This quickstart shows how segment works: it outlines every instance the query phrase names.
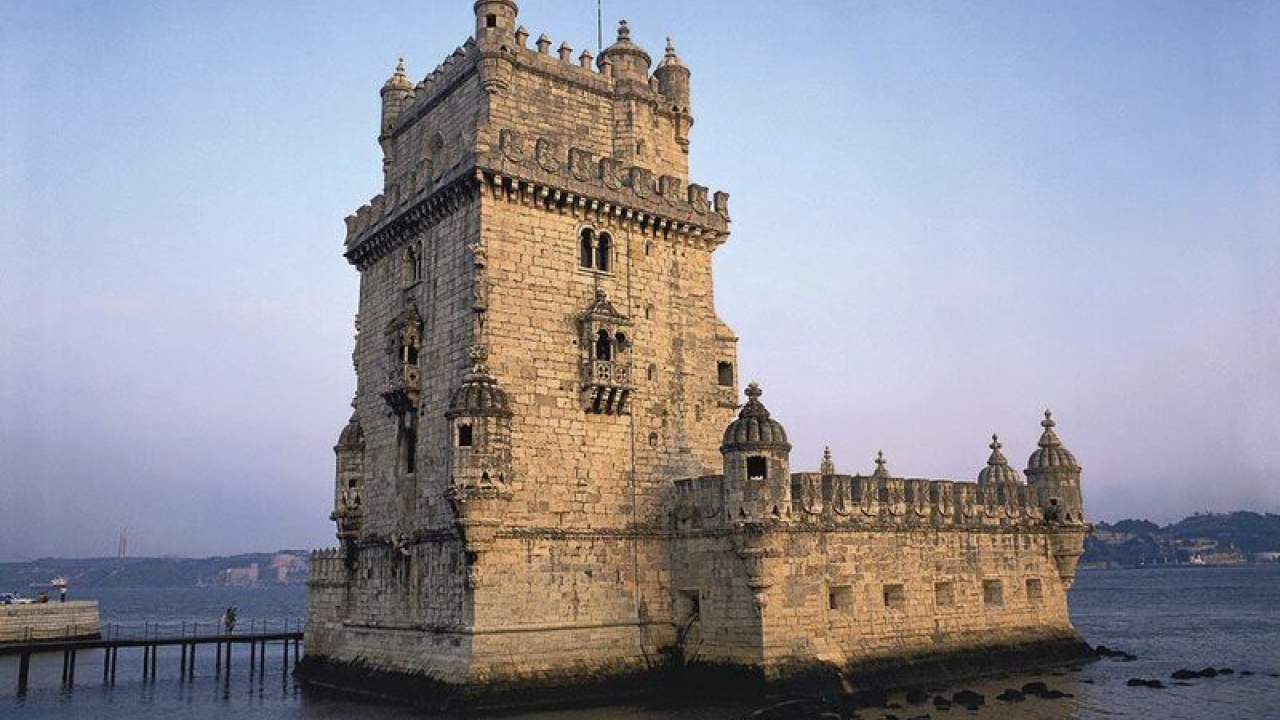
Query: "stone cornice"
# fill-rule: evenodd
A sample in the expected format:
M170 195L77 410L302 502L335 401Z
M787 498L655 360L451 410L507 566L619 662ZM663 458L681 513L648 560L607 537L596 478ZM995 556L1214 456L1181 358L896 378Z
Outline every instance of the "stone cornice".
M378 195L370 205L363 206L356 214L347 218L348 236L344 255L350 263L363 271L376 261L424 230L436 224L456 211L472 197L477 185L467 172L455 171L450 178L440 183L433 192L421 191L396 208L387 211L384 206L384 196Z

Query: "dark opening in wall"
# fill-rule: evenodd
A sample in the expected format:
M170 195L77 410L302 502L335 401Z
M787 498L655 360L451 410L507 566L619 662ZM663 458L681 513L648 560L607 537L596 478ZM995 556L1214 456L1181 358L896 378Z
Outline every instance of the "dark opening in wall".
M470 424L460 424L457 428L457 445L460 447L471 447L473 444L473 426Z
M901 611L905 610L906 601L905 598L905 586L902 584L887 584L883 586L883 599L885 607L891 610Z
M853 603L854 597L852 585L839 585L837 586L830 586L828 597L828 609L849 615L853 615Z
M1003 606L1003 584L1001 580L983 580L983 589L984 605L991 607Z
M493 28L497 27L497 19L495 14L486 14L486 28Z
M583 229L580 236L580 266L584 268L592 268L594 260L594 235L590 229Z
M612 360L613 356L613 344L608 332L602 329L597 334L595 345L595 359L605 361Z
M726 361L721 361L717 363L717 377L718 385L722 387L735 387L733 368L733 363Z
M747 475L749 479L757 479L762 480L767 478L767 463L766 458L757 456L747 457Z
M605 272L610 271L611 255L611 239L608 234L602 233L599 237L596 249L596 269Z
M1028 578L1026 581L1026 593L1029 604L1036 605L1042 604L1043 599L1043 588L1041 580L1037 578Z

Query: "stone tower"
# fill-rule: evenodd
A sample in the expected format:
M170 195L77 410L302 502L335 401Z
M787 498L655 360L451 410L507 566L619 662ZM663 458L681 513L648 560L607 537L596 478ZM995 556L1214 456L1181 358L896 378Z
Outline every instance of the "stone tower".
M672 600L662 546L663 499L675 478L719 472L721 432L736 411L736 337L714 312L711 255L728 235L728 196L689 182L690 74L669 43L658 69L622 22L615 42L596 58L540 36L531 46L512 0L480 0L474 4L476 34L415 85L400 62L382 88L383 192L347 219L346 257L360 274L354 415L339 444L335 510L343 569L314 580L307 652L340 664L376 659L376 670L414 674L455 685L500 684L553 675L585 660L616 671L640 666L668 640Z

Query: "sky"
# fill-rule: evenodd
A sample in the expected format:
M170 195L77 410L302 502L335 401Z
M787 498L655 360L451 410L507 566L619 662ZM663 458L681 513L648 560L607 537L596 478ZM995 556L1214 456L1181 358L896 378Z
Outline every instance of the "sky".
M1023 2L604 0L606 44L619 17L656 59L669 35L693 73L692 181L732 193L733 236L715 255L717 311L738 332L742 377L762 383L765 403L789 430L794 470L815 469L827 444L841 473L869 472L878 449L898 475L972 479L985 463L992 431L1018 468L1034 448L1043 409L1053 408L1062 440L1081 462L1087 515L1097 522L1139 516L1165 523L1201 511L1280 511L1280 3L1243 0ZM205 555L331 545L332 449L355 387L350 355L359 275L342 259L343 217L381 190L378 90L402 54L414 80L424 76L473 31L472 2L227 2L0 0L0 559L113 555L126 527L131 555ZM532 33L595 51L596 20L593 0L520 0L520 21Z

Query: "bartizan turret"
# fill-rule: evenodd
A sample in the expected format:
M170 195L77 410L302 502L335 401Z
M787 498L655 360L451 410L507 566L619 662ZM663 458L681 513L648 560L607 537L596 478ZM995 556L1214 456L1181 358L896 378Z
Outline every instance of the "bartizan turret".
M753 381L745 390L748 400L735 420L726 428L721 446L726 492L726 512L731 513L730 522L745 523L789 520L791 515L791 476L789 464L790 444L782 424L772 418L769 411L760 401L763 390Z
M665 101L665 109L670 111L673 117L673 124L677 142L683 151L687 153L689 146L689 131L694 121L691 112L690 70L678 59L672 40L668 37L664 56L654 74L658 82L658 90Z
M1062 581L1068 589L1073 582L1077 563L1083 551L1084 538L1089 529L1085 522L1080 487L1081 468L1072 453L1063 446L1054 429L1055 425L1051 411L1046 410L1041 424L1043 431L1038 443L1038 449L1030 455L1026 472L1028 484L1035 488L1045 521L1051 528L1051 543L1055 561Z
M336 467L334 509L330 517L336 523L338 540L343 544L348 564L355 559L354 547L359 537L363 522L363 501L365 462L365 435L357 417L354 412L349 422L344 428L334 449L336 457Z
M472 367L452 396L446 415L452 438L448 451L449 483L448 496L455 513L457 527L464 540L468 566L468 585L478 585L480 558L490 547L504 515L503 511L511 496L509 486L512 471L511 448L511 411L508 395L486 368L487 353L483 347L474 347L470 353Z
M475 38L480 57L478 71L482 86L489 93L504 91L509 87L514 67L514 44L516 40L516 26L518 7L513 0L477 0L473 6L476 22Z
M393 163L393 147L392 138L399 121L402 110L407 106L413 95L413 84L407 76L403 58L400 58L392 75L384 84L381 90L382 107L379 143L383 150L383 165L384 173L388 171Z

